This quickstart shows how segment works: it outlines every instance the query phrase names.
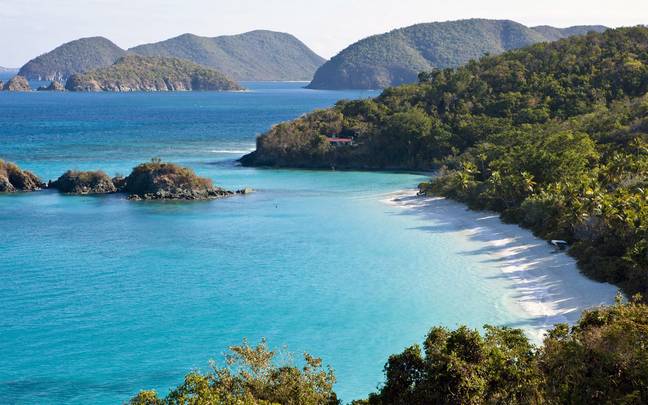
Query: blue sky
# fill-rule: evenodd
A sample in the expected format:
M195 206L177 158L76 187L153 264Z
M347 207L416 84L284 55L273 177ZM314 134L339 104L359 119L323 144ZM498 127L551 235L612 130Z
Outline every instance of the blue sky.
M230 1L212 0L0 0L0 66L18 67L30 59L63 43L81 37L100 35L107 37L120 46L126 48L142 43L153 42L188 32L208 36L239 33L255 29L267 29L288 32L296 36L321 55L328 58L350 44L366 36L417 23L477 17L487 18L510 19L529 25L546 24L560 26L583 24L601 24L613 27L628 25L648 24L648 0L559 0L528 1L524 0L322 0L236 0Z

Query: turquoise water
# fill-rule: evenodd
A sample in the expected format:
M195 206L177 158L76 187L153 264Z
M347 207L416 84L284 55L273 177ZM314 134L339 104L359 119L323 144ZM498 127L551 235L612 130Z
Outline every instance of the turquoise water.
M375 93L310 91L292 83L248 83L249 93L97 94L0 94L0 158L11 160L49 180L67 169L104 169L111 174L126 173L137 163L155 156L186 165L230 189L248 186L259 191L253 195L217 201L185 203L130 202L118 196L70 197L51 192L0 196L0 398L11 403L122 403L141 389L154 388L164 394L192 369L207 369L210 358L218 361L227 346L240 343L243 337L255 342L266 336L271 346L318 355L335 369L339 381L335 389L345 401L364 396L380 383L386 357L421 339L432 324L509 325L526 321L510 311L511 287L482 256L465 254L471 242L431 230L428 222L382 202L389 193L414 186L425 177L411 174L248 169L237 166L234 160L253 147L255 136L276 123L345 98L369 97Z

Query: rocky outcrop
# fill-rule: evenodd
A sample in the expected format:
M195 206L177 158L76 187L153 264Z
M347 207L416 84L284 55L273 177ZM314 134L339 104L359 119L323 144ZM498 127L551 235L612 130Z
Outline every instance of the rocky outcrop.
M27 92L32 90L26 78L22 76L15 76L9 80L3 87L3 91L23 92Z
M122 193L127 194L129 200L206 200L222 198L237 194L244 195L254 192L251 188L246 188L233 192L214 186L210 179L199 177L191 169L173 164L154 160L148 163L141 164L134 168L128 177L119 177L110 178L104 171L68 171L54 181L50 181L47 185L30 172L21 170L17 165L0 160L0 192L34 191L46 188L55 189L63 193L73 195L80 195Z
M191 169L170 163L165 163L158 160L136 166L125 180L124 191L129 195L129 199L138 200L201 200L221 198L233 195L234 193L213 185L211 180L197 176Z
M53 80L50 85L46 87L42 86L37 89L39 91L65 91L65 87L60 81L56 80Z
M28 171L22 170L13 163L0 160L0 192L7 193L7 192L28 191L35 191L47 187L36 175Z
M227 78L219 72L187 61L170 58L148 57L133 55L122 58L111 67L71 76L66 84L66 89L71 91L86 92L108 91L112 92L153 91L223 91L244 90L241 86Z
M90 194L104 194L117 192L117 189L112 180L107 174L102 171L87 171L83 172L70 170L65 173L55 181L50 181L48 187L59 190L61 193L85 195Z

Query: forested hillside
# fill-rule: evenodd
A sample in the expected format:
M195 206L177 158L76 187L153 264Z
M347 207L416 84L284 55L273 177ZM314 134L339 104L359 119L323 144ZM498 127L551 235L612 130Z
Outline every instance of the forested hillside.
M613 30L541 44L472 62L458 69L437 70L420 76L421 83L387 89L377 99L339 102L334 108L315 112L292 122L278 125L258 139L256 151L242 159L243 164L321 168L402 169L440 169L441 176L420 187L423 192L445 195L469 203L472 207L496 210L506 219L531 228L542 237L564 239L572 244L571 253L577 257L585 273L594 278L615 283L630 293L648 293L648 95L648 28L636 27ZM333 146L326 136L353 138L353 146Z
M418 73L436 68L457 67L487 54L496 55L508 50L525 47L540 42L552 41L574 35L585 34L590 31L603 31L606 27L598 26L580 26L561 29L547 26L531 28L512 21L503 20L470 19L464 20L419 24L366 38L351 45L330 60L319 69L309 87L316 89L375 89L416 82Z
M218 70L235 80L311 80L316 69L324 63L324 59L317 55L298 39L289 34L269 31L258 30L238 35L222 36L211 38L187 34L156 43L143 45L130 49L131 52L146 56L171 57L185 59Z
M126 55L125 51L104 37L92 37L79 39L62 45L51 51L35 58L27 63L20 70L18 74L32 80L56 80L65 81L73 74L86 72L91 70L110 66L120 58Z

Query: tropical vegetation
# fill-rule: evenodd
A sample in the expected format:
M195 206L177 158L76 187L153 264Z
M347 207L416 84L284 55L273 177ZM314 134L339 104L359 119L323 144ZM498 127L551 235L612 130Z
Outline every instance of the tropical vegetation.
M280 404L293 405L310 404L333 405L339 403L333 389L335 379L332 369L322 367L322 360L306 354L303 357L303 367L297 368L288 357L278 362L277 358L281 353L269 349L265 340L256 346L250 346L245 340L242 345L231 347L224 367L212 366L212 371L204 374L193 372L186 376L183 384L174 389L164 398L160 398L154 390L142 391L130 401L130 405L197 404L220 404L263 405Z
M376 89L408 83L415 83L419 72L460 66L485 54L495 55L511 49L521 48L540 42L554 41L568 36L585 34L590 31L603 32L607 27L599 26L578 26L561 29L547 26L530 27L508 20L469 19L463 20L419 24L368 37L349 46L318 69L309 87L317 89Z
M585 311L576 325L559 324L547 333L541 347L532 345L521 330L504 327L485 326L483 335L464 326L451 330L445 327L435 327L430 330L422 345L414 345L397 354L390 356L384 367L385 382L365 399L353 401L352 405L513 404L579 404L590 403L643 404L648 402L648 306L638 297L625 304L619 294L616 305ZM326 405L340 403L332 388L335 381L333 370L322 368L322 361L305 353L301 370L290 361L275 364L276 352L270 351L264 341L253 348L245 342L240 346L232 347L224 368L215 366L207 373L193 372L187 375L184 382L161 399L155 391L142 391L130 401L131 405L193 404L247 404Z

